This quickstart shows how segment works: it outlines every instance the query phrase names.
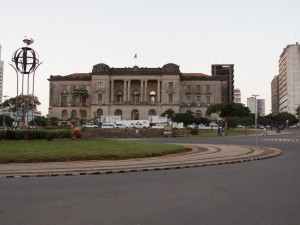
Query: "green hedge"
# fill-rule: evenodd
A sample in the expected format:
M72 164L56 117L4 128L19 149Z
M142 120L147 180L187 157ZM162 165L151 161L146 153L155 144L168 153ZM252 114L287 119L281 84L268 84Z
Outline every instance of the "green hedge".
M72 137L72 133L70 129L60 129L58 130L0 130L0 140L23 140L42 139L51 139L66 138L70 138Z

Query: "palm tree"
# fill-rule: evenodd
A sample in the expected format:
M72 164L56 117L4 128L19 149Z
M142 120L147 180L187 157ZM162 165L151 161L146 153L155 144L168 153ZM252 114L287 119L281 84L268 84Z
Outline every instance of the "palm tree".
M79 98L80 103L79 118L79 122L81 118L82 108L82 101L85 97L85 99L89 97L89 93L88 92L85 88L81 87L78 87L80 88L74 90L72 94L73 94L73 97L75 97Z

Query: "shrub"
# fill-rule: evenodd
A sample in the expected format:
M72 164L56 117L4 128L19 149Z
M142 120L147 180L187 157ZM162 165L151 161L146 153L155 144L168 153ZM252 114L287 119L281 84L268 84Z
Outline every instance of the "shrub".
M1 131L0 134L0 139L11 140L24 140L41 139L45 139L50 137L50 135L52 139L55 138L70 138L72 137L72 133L71 130L67 129L63 129L55 130L56 129L50 130L45 129L43 130L31 130L25 129L23 130L11 130Z
M199 134L199 130L196 128L192 128L194 129L191 129L190 133L193 135L198 135Z
M76 138L81 138L81 132L78 130L74 130L73 132L73 136Z

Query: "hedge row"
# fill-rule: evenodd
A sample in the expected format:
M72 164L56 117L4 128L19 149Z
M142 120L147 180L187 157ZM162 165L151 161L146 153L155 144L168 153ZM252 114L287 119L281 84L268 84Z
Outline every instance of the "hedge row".
M72 133L70 129L60 129L58 130L0 130L0 140L23 140L42 139L47 139L52 140L50 139L65 138L70 138L72 137Z

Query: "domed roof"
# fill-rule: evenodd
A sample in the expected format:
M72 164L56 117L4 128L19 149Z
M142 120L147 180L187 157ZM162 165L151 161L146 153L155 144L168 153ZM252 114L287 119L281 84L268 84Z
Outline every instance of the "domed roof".
M93 73L108 73L110 69L111 68L107 65L103 63L100 63L93 66L92 74Z

